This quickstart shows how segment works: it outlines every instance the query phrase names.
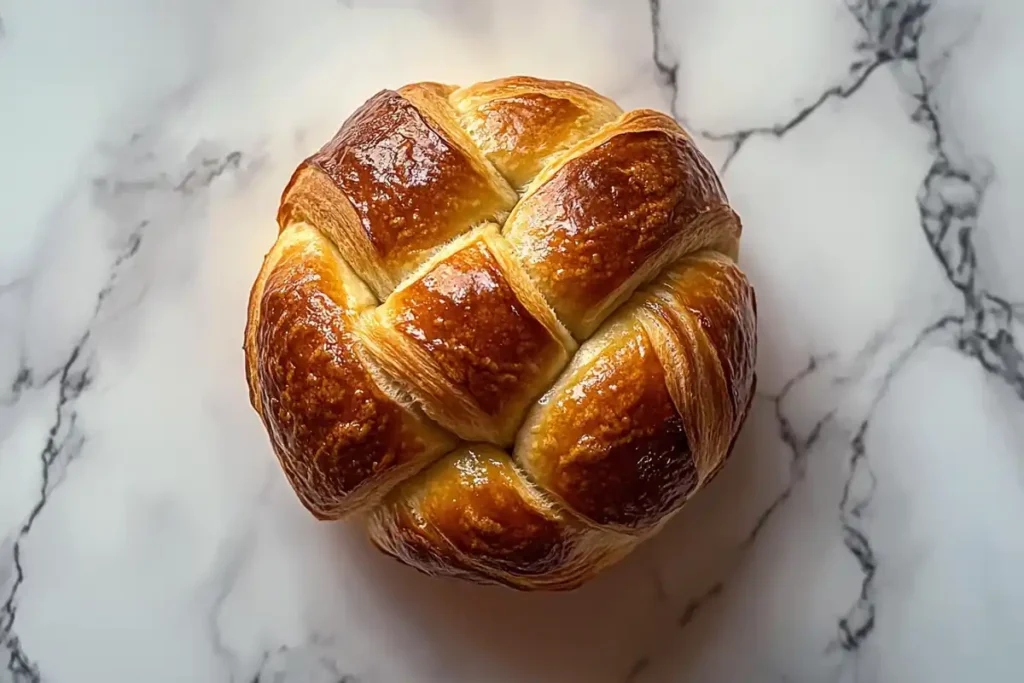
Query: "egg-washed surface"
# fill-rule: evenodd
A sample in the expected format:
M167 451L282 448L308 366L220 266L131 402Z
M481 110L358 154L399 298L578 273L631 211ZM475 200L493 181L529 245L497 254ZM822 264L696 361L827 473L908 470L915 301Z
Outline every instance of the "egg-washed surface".
M576 346L511 257L495 226L488 226L449 246L387 299L374 315L365 335L380 362L422 399L429 414L464 439L479 439L509 444L529 403L549 386Z
M354 232L347 241L366 241L373 268L381 270L390 283L396 283L429 255L431 249L481 222L504 217L516 198L507 185L486 172L483 162L470 156L441 126L399 92L384 91L374 96L347 120L334 137L300 167L284 195L285 206L295 205L282 220L290 220L291 211L306 217L308 199L301 195L304 174L317 173L338 192L332 200L352 208L356 225L345 224L344 230ZM440 95L435 88L429 87L413 91L421 99L433 100Z
M344 123L337 135L297 170L282 200L282 241L301 219L333 241L344 261L327 277L277 264L254 287L258 332L246 347L254 405L266 421L276 451L300 498L319 517L336 518L354 509L370 511L370 536L381 549L424 571L527 589L571 588L613 562L655 530L722 467L750 403L756 342L753 291L734 261L741 227L710 164L673 119L648 109L622 113L613 102L577 84L516 76L463 88L428 82L379 93ZM360 294L358 306L326 291L339 278Z
M570 509L597 524L636 529L652 525L682 501L696 486L697 476L683 422L669 394L664 371L644 330L631 320L609 334L587 343L596 346L589 361L565 373L521 435L516 452L533 479L565 503Z
M622 112L615 103L578 84L520 77L481 83L455 91L451 96L452 104L459 113L459 123L488 158L516 189L521 190L534 178L551 156L590 136L604 125L616 119Z
M397 473L410 472L452 446L448 437L390 398L376 383L357 353L357 342L351 334L352 318L373 303L372 299L323 235L308 225L290 226L279 242L280 248L267 261L245 346L251 362L250 385L281 463L306 506L320 518L335 517L363 500L371 483L381 487Z
M516 587L542 581L546 586L568 588L579 584L593 572L598 560L619 554L634 543L629 537L603 533L586 526L545 499L530 486L505 452L489 445L475 444L460 449L398 489L377 508L370 522L370 536L381 549L404 559L415 559L421 568L458 576L469 568L493 581Z
M585 142L546 169L514 211L504 229L525 266L569 328L579 338L587 338L613 307L639 283L633 278L685 252L726 243L738 229L723 190L709 162L698 151L689 137L669 118L653 112L629 112L612 127Z

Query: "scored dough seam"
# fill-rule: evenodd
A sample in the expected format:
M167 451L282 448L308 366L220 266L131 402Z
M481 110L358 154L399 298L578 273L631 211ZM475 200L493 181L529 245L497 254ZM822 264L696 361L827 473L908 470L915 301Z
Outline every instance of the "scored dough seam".
M730 244L703 247L682 253L673 253L685 239L686 230L695 223L706 221L716 216L701 214L688 224L657 254L641 265L634 274L618 288L604 322L585 339L578 340L578 347L572 352L563 368L541 395L546 395L570 369L573 358L581 349L584 343L595 336L644 285L656 283L662 275L688 256L706 249L720 253L731 260L735 260L735 248ZM608 135L608 131L628 117L635 119L645 115L645 110L627 111L569 147L552 155L527 185L509 215L513 214L520 203L553 177L565 165L574 159L606 143L620 133ZM512 447L507 451L516 471L533 492L542 495L542 500L584 526L617 535L624 535L619 531L596 523L575 512L531 476L519 458L515 447L532 407L526 412L516 432ZM655 352L666 376L666 386L677 412L682 416L687 415L681 408L676 389L667 381L670 377L678 375L678 369L671 370L652 335ZM652 534L671 518L671 514L639 535L645 537ZM517 260L518 270L532 282L535 291L542 292L528 272ZM564 324L545 296L545 303L563 329ZM683 126L678 126L685 138L692 142L692 136ZM705 472L699 471L700 481L693 491L699 490L705 479ZM486 158L467 132L466 136L477 148L477 153ZM510 249L507 257L515 259L514 250ZM736 214L726 204L726 208L734 218ZM454 117L454 121L461 126L460 118ZM627 293L631 284L635 287L632 292ZM721 365L716 352L715 362Z
M564 367L545 389L545 393L558 383L569 369L574 355L580 351L583 344L594 336L616 316L611 315L619 310L648 283L657 282L666 271L697 250L683 253L674 253L683 237L677 236L654 256L639 266L636 273L619 287L625 293L632 284L633 290L630 294L616 293L610 304L605 322L586 338L566 349L567 357ZM467 444L439 423L424 410L423 402L403 382L382 366L365 334L354 334L358 340L356 351L371 376L385 394L397 403L451 436L457 443L453 448L416 471L421 472L435 465L453 451ZM538 172L524 187L515 204L507 215L497 217L503 226L522 201L554 176L563 166L579 156L630 130L628 129L609 134L625 118L639 116L635 111L622 114L572 145L551 155ZM450 126L443 123L453 123L461 133L458 140L450 140L456 149L470 157L472 163L482 165L509 185L509 179L498 170L461 124L458 112L447 99L437 98L447 106L451 113L446 122L437 121L437 116L421 109L422 100L418 97L408 98L427 123L438 132L450 132ZM530 494L550 509L564 515L570 520L584 527L621 537L623 533L588 520L571 509L529 475L517 456L516 449L512 447L506 450L515 471ZM541 298L559 328L564 331L565 326L534 280L514 255L513 248L501 249L500 262L505 273L508 260L515 260L516 274L526 278ZM334 236L311 220L289 220L281 229L282 235L289 226L302 222L308 223L329 241L333 248L333 255L343 261L348 268L355 272ZM466 230L431 249L432 256L446 250L479 228L479 224L468 226ZM430 258L394 285L393 291L399 291L416 280L435 259ZM655 351L666 375L677 374L655 342ZM665 382L678 412L685 414L680 408L677 390ZM373 315L385 302L374 296L377 305L361 314L360 319ZM733 255L729 246L723 245L716 250L732 260ZM680 235L695 222L707 218L704 214L682 228ZM479 568L483 566L471 558L463 557L470 565ZM661 527L660 523L638 536L644 537ZM517 438L526 421L524 416L516 430ZM679 129L688 140L693 138L680 125ZM518 298L522 290L521 284L514 288ZM412 473L400 481L406 481L417 473ZM257 314L254 325L258 326L259 318ZM715 362L721 365L716 352ZM536 399L526 413L536 404ZM637 283L637 275L643 274Z

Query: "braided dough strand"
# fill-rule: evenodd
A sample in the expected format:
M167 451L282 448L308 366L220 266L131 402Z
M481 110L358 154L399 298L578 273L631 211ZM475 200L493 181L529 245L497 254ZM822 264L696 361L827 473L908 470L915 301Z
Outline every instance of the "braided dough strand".
M613 101L575 83L516 77L461 87L421 82L375 95L346 121L331 141L299 166L282 195L278 237L252 289L245 339L246 371L252 404L263 420L280 463L301 502L321 520L366 510L370 538L379 548L422 571L524 589L571 589L611 564L661 527L725 462L749 408L755 385L756 311L753 289L736 264L741 226L711 165L672 118L647 109L623 113Z

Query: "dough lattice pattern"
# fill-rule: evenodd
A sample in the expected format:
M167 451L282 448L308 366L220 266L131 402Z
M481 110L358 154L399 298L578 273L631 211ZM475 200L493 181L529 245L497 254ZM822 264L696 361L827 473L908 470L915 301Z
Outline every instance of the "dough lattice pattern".
M302 503L321 520L366 510L370 537L379 548L423 571L528 589L571 589L618 559L656 530L721 468L750 406L755 381L756 317L753 289L735 263L741 228L712 167L673 119L649 109L623 113L615 103L575 83L515 77L460 88L421 82L375 95L349 118L330 142L299 166L282 195L278 236L252 289L245 338L246 366L252 404L263 420L280 463Z

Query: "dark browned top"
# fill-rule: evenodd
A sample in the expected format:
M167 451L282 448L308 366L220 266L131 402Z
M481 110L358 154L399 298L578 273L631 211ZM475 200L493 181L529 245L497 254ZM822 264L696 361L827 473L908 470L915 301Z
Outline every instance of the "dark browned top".
M724 195L711 166L685 135L661 130L625 131L564 164L551 178L518 206L515 214L525 220L526 246L519 250L527 268L559 313L573 318L603 301L702 213L724 203Z
M393 466L413 459L423 453L424 445L412 431L405 428L402 409L379 389L353 352L354 341L348 333L348 314L337 302L346 300L342 283L329 265L303 250L300 244L284 253L267 278L260 306L260 316L256 335L257 371L264 419L281 464L303 502L319 517L337 516L335 507L360 485Z
M482 241L473 241L469 245L440 261L415 282L392 295L388 302L394 327L433 358L448 381L470 395L485 414L497 416L515 397L519 397L546 368L560 349L559 343L519 300L494 257Z
M430 124L410 102L394 91L382 91L369 100L346 121L332 140L306 162L322 171L341 189L355 210L366 234L388 271L397 276L406 257L418 251L433 248L477 223L490 218L503 209L503 200L461 150Z
M520 453L537 482L559 496L574 510L598 523L638 529L654 524L679 505L697 484L697 475L681 417L674 406L665 383L665 374L646 334L637 325L627 339L608 346L561 391L549 397L542 421L534 429L536 439L527 453Z

